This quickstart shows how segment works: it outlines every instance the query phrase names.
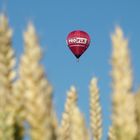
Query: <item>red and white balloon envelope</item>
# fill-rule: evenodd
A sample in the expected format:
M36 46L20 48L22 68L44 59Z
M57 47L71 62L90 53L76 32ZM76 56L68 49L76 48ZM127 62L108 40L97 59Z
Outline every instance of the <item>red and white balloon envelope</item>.
M73 31L68 34L67 39L66 41L68 46L77 59L79 59L82 54L86 51L90 44L90 36L85 31L77 30L75 31Z

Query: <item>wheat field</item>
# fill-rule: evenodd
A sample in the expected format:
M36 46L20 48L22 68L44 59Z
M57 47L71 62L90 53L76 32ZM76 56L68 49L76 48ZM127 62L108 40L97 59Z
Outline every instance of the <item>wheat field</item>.
M15 67L17 63L14 50L12 47L12 36L13 34L12 29L9 25L7 16L1 12L0 19L0 140L24 140L25 135L29 135L30 140L102 140L103 127L102 126L103 121L102 112L102 108L100 102L100 90L98 87L98 82L100 82L97 77L91 77L91 81L89 87L89 102L90 122L86 122L83 114L80 110L77 104L77 100L78 100L76 87L71 86L67 94L67 98L64 107L64 111L61 119L59 122L53 102L53 96L52 98L53 87L47 79L44 69L40 62L42 58L42 53L41 48L35 28L33 24L29 23L26 30L23 34L24 44L24 50L19 61L18 68ZM132 90L133 84L133 75L130 54L128 46L128 40L124 36L122 29L117 25L113 34L111 34L112 47L111 62L112 67L111 74L112 81L111 85L112 91L112 113L110 117L112 121L108 134L108 140L140 140L140 90L134 91Z

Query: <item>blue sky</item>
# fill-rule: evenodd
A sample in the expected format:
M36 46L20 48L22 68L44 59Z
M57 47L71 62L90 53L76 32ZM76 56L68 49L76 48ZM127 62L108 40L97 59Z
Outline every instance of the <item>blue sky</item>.
M110 101L111 89L110 87L111 83L111 79L109 73L111 69L109 60L111 56L111 45L110 34L113 32L116 25L120 25L124 29L125 36L129 38L129 47L131 51L132 62L134 74L134 89L138 88L140 81L140 61L137 60L140 59L139 51L140 53L140 15L139 17L140 9L140 0L116 0L118 1L108 0L104 1L98 0L21 0L7 0L7 13L9 17L10 22L10 26L14 29L13 44L16 51L16 55L18 56L22 53L23 47L23 43L22 34L26 27L28 21L32 21L34 23L38 33L44 54L42 62L45 68L48 78L52 84L54 88L54 102L59 118L61 118L61 114L64 108L63 108L66 97L66 92L71 85L75 85L77 89L78 93L79 99L78 103L81 110L85 115L87 122L89 119L89 83L92 77L94 76L98 77L99 81L100 94L101 98L101 102L103 109L103 120L104 131L103 140L105 140L107 136L107 132L110 122L109 118L110 118L111 103ZM91 45L81 58L78 64L75 58L66 45L66 38L69 32L77 29L84 30L90 34L91 40ZM4 1L0 0L0 8L2 9Z

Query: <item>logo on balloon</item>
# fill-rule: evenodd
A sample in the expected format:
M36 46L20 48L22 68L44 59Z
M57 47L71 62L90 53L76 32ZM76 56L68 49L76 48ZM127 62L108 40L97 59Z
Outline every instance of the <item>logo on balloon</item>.
M81 43L79 44L86 44L87 43L87 39L86 38L76 37L74 38L70 38L68 41L69 44L75 43L77 44Z
M66 41L68 46L71 51L75 56L76 58L80 58L81 55L86 51L90 44L90 38L88 34L89 33L83 32L85 31L75 30L77 31L73 31L68 34L67 39Z

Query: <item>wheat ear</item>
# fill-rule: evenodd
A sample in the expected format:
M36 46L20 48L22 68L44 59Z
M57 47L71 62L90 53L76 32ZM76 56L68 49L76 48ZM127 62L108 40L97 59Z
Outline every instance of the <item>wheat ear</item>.
M52 88L45 77L44 71L41 65L40 66L40 61L42 56L40 46L38 40L38 38L36 34L34 26L30 23L29 24L25 33L24 31L24 53L21 59L20 67L19 72L21 81L24 86L23 92L24 94L24 98L25 112L26 114L25 118L29 124L30 128L30 135L32 140L51 140L53 135L52 122L52 94Z
M67 95L67 99L65 104L65 108L64 112L62 116L61 124L59 132L60 133L59 136L59 140L69 140L70 138L70 113L72 109L72 106L76 104L77 100L77 96L75 87L73 85L70 89L70 91L68 91Z
M93 137L94 140L101 140L102 136L102 117L101 108L99 96L99 90L97 86L97 80L98 79L94 78L91 80L90 89L90 116L91 126L91 130Z
M14 140L14 122L15 124L14 115L14 111L15 113L13 106L13 93L12 89L13 85L13 80L15 76L15 72L13 69L15 64L14 53L14 52L11 46L12 46L12 40L11 42L12 35L12 31L9 27L8 21L7 17L3 14L1 14L0 17L0 140Z
M114 132L115 137L120 140L134 140L136 135L137 130L136 123L135 107L134 98L132 94L129 94L133 91L131 91L132 87L132 81L133 81L132 77L132 73L131 66L130 57L128 49L128 41L123 37L123 33L121 29L118 27L117 27L115 32L116 33L111 36L112 38L113 51L112 56L112 77L113 83L112 81L113 97L113 108L112 121L112 125Z
M116 139L114 129L111 125L109 128L108 136L108 140L117 140L117 137Z
M70 118L70 123L71 121L70 126L70 140L89 140L88 132L86 127L85 120L82 113L80 112L79 108L75 105L73 106L72 107L71 115Z

